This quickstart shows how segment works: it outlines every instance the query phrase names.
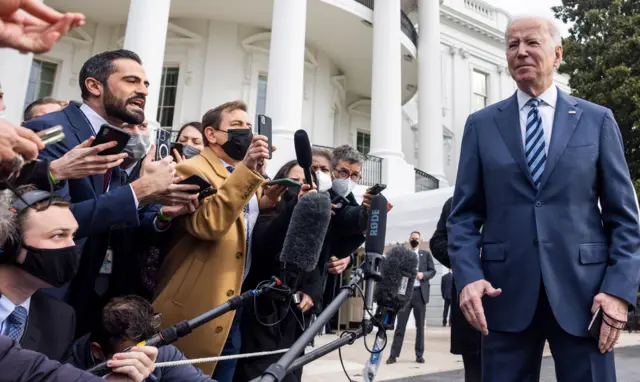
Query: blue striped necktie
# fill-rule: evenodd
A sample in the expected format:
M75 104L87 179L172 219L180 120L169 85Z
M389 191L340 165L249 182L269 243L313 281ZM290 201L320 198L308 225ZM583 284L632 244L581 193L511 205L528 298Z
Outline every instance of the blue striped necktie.
M527 117L526 124L525 154L529 170L537 189L539 186L540 182L545 166L546 160L545 143L541 117L538 108L541 103L540 99L532 98L527 103L530 107Z
M19 341L24 329L28 314L26 308L17 305L13 312L8 316L7 321L7 325L8 327L7 332L7 336L17 341Z

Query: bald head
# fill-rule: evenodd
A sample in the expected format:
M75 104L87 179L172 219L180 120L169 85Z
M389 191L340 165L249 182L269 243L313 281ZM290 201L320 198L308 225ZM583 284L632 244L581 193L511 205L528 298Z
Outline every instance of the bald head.
M509 66L509 70L519 89L533 97L539 96L553 84L553 72L559 66L562 59L562 51L561 40L559 31L553 22L542 17L518 17L511 21L506 32L506 56Z

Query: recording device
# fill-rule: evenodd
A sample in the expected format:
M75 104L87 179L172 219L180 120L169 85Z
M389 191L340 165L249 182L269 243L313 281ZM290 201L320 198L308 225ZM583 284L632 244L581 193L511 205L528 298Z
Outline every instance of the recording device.
M97 154L103 156L118 154L122 153L125 149L127 144L131 137L130 133L124 130L107 124L103 124L91 146L93 147L102 144L114 141L116 141L118 145L100 152Z
M266 186L269 186L278 185L290 188L299 188L302 186L299 182L289 178L283 178L279 179L273 180L267 183Z
M197 174L194 174L176 184L183 185L196 185L200 187L198 190L190 190L185 192L194 194L199 193L211 187L211 185L206 179L201 176Z
M370 313L373 309L374 289L376 282L381 281L382 277L380 270L380 266L383 261L383 257L386 232L387 210L387 199L381 195L376 195L371 202L367 226L365 245L365 260L363 265L363 269L366 282L365 291L364 318L365 316L364 325L366 326L371 325L371 320Z
M298 288L301 274L314 270L318 262L331 217L331 205L328 195L324 193L306 193L297 203L293 210L287 232L279 259L281 263L281 278L285 285L295 292Z
M297 161L300 166L304 171L305 179L305 183L309 185L313 185L313 179L311 174L312 162L312 153L311 146L308 135L305 130L299 129L294 134L294 143Z
M233 297L224 303L209 311L193 319L179 322L175 325L167 328L156 334L152 337L135 345L136 346L151 346L159 348L163 346L171 344L190 333L199 327L228 312L243 306L246 301L261 295L266 291L277 286L282 285L281 281L274 276L269 284L252 290L247 291L238 296ZM107 365L108 361L105 361L87 370L88 372L98 376L104 376L112 371ZM124 351L129 352L130 348Z
M367 193L371 195L378 195L387 187L386 185L377 183L373 186L367 189L366 192Z
M171 133L168 131L161 128L157 130L155 161L160 160L170 155L171 155L170 147L171 143Z
M43 130L37 133L40 138L45 146L62 141L65 137L63 125L58 125L47 129Z
M174 150L175 150L179 153L177 154L182 157L183 155L183 151L184 145L181 143L177 143L176 141L171 147L171 153L172 155Z
M336 206L335 209L338 210L344 207L349 204L349 202L345 197L338 195L333 199L332 199L331 203Z
M273 158L272 157L272 119L265 115L260 114L257 116L258 120L258 134L268 137L269 159Z
M198 199L199 200L201 201L208 197L217 193L217 189L212 187L209 187L199 192Z

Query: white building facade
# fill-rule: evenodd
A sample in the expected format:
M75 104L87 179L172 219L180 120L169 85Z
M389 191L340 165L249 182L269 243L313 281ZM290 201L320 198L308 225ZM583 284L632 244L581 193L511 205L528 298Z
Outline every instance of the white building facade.
M58 43L51 52L41 55L24 55L0 48L0 81L4 88L7 118L19 124L25 105L46 95L62 100L81 100L78 79L81 66L90 56L106 50L125 48L139 53L151 84L146 106L147 116L153 126L177 131L185 122L198 121L207 110L227 101L242 99L248 104L250 115L265 114L273 119L274 143L279 147L268 167L272 175L287 161L294 158L293 131L304 128L314 145L333 147L348 143L369 156L363 172L363 184L385 183L389 186L385 194L395 206L389 216L387 242L405 242L412 230L420 230L427 241L433 232L443 203L452 194L465 121L469 113L510 96L516 89L506 66L504 34L510 15L480 0L112 0L105 2L74 0L44 0L58 10L83 12L89 21ZM430 322L437 323L440 270L431 286L434 299L428 314ZM556 82L561 89L568 91L568 78L559 75Z

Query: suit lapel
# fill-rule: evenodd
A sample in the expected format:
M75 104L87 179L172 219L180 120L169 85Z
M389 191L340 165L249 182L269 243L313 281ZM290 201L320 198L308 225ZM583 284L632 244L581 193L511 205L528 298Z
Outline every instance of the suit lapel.
M38 297L34 294L31 299L27 323L25 330L20 342L21 347L27 349L27 350L38 351L38 346L40 341L41 333L39 328L38 311Z
M94 135L93 128L80 108L81 104L73 102L62 111L67 115L72 128L77 138L80 144ZM102 194L104 179L104 175L99 174L91 176L90 177L96 195Z
M517 98L516 93L504 103L498 107L500 113L494 119L503 138L512 156L519 166L531 185L535 188L535 184L531 176L530 171L526 162L525 157L521 130Z
M582 110L576 107L577 104L573 98L558 89L558 94L550 144L547 157L548 157L540 183L540 190L542 190L563 153L568 143L574 132L578 122L582 114Z

